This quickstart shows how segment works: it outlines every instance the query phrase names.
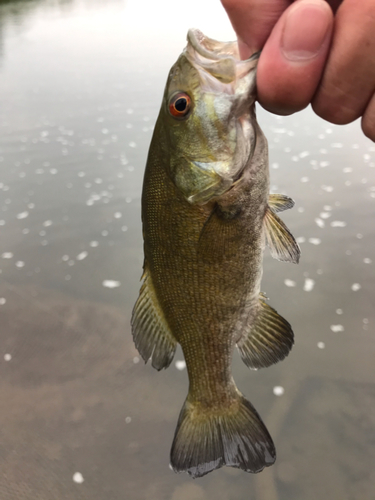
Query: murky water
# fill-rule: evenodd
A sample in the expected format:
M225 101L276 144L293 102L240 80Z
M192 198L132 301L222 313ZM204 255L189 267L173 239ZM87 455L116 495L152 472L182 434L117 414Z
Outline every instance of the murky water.
M219 2L191 0L188 7L183 2L61 1L28 0L0 3L0 443L0 499L181 500L245 499L270 500L312 499L373 500L375 488L374 292L375 288L375 145L363 137L358 123L338 128L316 118L310 110L285 119L259 111L259 120L269 140L273 191L286 193L296 199L296 208L282 216L302 246L301 265L282 264L265 255L263 288L276 308L293 324L297 342L290 356L280 364L259 372L249 372L236 355L233 370L239 386L261 413L275 441L279 457L275 466L255 476L231 469L219 470L198 481L174 473L168 468L169 451L178 415L188 387L181 350L169 370L159 373L140 362L130 336L129 317L138 292L143 257L140 218L140 195L145 160L167 73L183 46L187 28L194 24L215 38L228 39L234 37Z

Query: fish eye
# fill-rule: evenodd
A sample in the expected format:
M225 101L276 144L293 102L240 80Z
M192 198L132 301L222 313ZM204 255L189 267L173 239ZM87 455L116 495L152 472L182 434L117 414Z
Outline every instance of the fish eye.
M191 105L191 100L188 94L182 92L173 95L169 102L169 111L172 116L176 118L183 118L189 113Z

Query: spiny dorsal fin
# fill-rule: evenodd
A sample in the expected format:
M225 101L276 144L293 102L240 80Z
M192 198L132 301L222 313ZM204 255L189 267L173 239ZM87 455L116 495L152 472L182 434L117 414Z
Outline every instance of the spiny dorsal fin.
M294 342L294 335L290 324L275 311L272 307L267 304L262 296L259 297L259 311L254 323L246 330L237 345L242 359L247 366L252 369L256 369L269 366L282 360L289 354Z
M292 234L290 232L286 226L276 214L268 207L264 219L264 223L266 235L266 242L270 249L272 257L273 257L281 261L288 261L294 263L299 263L300 249Z
M158 370L168 367L172 361L176 348L177 342L170 330L159 304L155 292L148 269L145 262L143 278L144 280L140 292L139 297L134 307L131 322L133 339L136 347L146 364L151 357L152 366Z
M247 472L256 473L273 464L276 457L275 447L267 429L253 406L237 391L237 397L230 406L224 404L217 408L208 408L200 403L191 403L187 400L182 408L177 426L171 451L171 466L175 472L186 472L194 478L200 477L225 465L241 469Z
M280 212L289 209L293 208L293 207L295 203L291 198L285 195L272 193L269 197L268 203L271 210L276 213L276 212Z

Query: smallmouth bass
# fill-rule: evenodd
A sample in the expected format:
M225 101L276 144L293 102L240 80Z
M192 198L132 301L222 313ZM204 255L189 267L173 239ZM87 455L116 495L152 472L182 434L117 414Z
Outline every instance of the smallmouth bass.
M258 472L274 463L276 455L273 441L257 412L237 388L231 374L232 353L236 344L245 364L253 369L269 366L287 357L294 341L290 324L268 305L260 290L263 253L267 242L273 258L298 263L300 251L294 238L276 213L292 207L295 203L285 195L269 194L268 148L266 139L257 122L255 113L257 53L245 62L240 60L236 42L218 42L206 37L198 30L189 30L186 47L170 71L149 151L142 194L142 215L145 259L142 288L132 314L132 331L135 344L142 358L158 370L169 367L179 342L184 353L189 379L189 391L178 421L171 452L171 465L176 472L185 471L197 478L224 465L240 468L248 472Z

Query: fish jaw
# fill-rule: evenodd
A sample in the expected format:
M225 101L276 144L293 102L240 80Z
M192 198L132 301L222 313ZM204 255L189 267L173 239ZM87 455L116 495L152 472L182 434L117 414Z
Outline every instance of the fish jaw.
M255 80L257 55L245 61L240 60L236 42L218 42L205 36L198 30L188 30L188 44L172 68L167 82L161 114L167 137L169 162L168 169L173 182L189 203L200 204L205 203L226 193L239 178L251 159L256 141L254 105L255 99ZM170 115L168 108L170 101L177 92L186 93L191 100L191 108L187 116L177 120Z

